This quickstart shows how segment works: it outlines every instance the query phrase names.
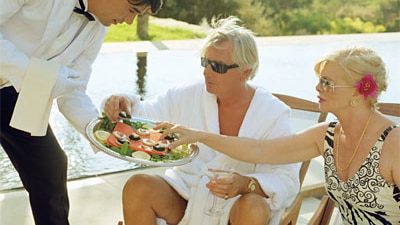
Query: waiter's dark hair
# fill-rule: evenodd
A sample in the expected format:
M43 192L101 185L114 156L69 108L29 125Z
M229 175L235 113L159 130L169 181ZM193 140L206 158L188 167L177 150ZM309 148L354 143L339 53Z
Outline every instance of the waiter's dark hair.
M138 6L147 5L151 6L151 10L150 14L152 14L153 15L158 13L158 12L161 8L163 4L163 0L128 0L129 3L133 6Z

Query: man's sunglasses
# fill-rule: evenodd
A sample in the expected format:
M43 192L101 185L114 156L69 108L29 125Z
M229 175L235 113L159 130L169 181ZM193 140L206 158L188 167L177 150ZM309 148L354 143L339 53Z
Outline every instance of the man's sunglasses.
M202 57L201 58L201 66L205 68L209 65L211 65L212 70L215 72L222 74L226 73L229 69L236 68L237 68L240 66L236 64L230 65L228 65L214 61L211 61L206 58Z

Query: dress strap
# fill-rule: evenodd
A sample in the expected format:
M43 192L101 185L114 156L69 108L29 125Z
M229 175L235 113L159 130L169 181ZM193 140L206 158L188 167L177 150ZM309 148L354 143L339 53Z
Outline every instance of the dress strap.
M400 125L390 125L386 130L385 128L385 132L384 130L380 137L382 141L384 141L389 133L395 128L396 128L400 127Z

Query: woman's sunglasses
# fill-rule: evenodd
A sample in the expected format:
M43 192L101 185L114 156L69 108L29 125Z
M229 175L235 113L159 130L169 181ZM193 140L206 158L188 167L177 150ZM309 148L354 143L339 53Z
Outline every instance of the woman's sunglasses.
M229 69L236 68L237 68L240 66L236 64L230 65L228 65L214 61L211 61L206 58L202 57L201 58L201 66L205 68L209 65L211 65L212 70L215 72L222 74L226 73Z
M327 79L320 76L319 79L319 85L321 85L322 89L322 90L326 92L328 89L329 87L332 93L335 92L335 88L354 88L354 86L345 86L335 85L337 84L333 81Z

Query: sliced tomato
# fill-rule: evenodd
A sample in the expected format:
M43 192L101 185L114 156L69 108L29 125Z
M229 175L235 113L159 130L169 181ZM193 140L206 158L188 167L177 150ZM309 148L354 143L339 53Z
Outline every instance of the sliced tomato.
M128 140L129 142L130 149L138 151L142 151L147 153L150 154L155 154L163 156L167 154L168 152L168 148L167 148L163 151L158 151L149 146L143 144L140 140L138 141ZM134 132L134 129L130 126L126 124L119 122L118 121L113 131L117 131L126 135L127 137ZM123 145L119 143L116 136L112 134L107 138L107 143L112 146L120 146ZM148 139L150 135L148 134L146 135L140 135L141 140L146 139Z
M168 152L168 149L167 149L163 151L158 151L154 149L152 148L154 147L147 146L143 144L138 145L140 146L135 146L133 149L133 150L147 152L145 153L152 154L156 154L161 156L165 156Z

